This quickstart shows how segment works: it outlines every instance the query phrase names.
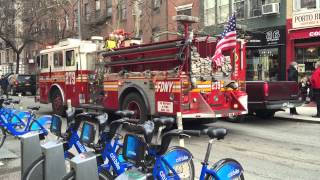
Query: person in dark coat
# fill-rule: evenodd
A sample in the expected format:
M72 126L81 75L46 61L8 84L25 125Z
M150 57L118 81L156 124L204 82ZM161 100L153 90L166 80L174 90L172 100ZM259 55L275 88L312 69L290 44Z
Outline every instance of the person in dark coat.
M9 83L7 78L5 78L2 74L0 83L3 94L5 94L8 99L8 89Z
M311 85L313 93L313 100L316 102L317 106L317 113L314 117L320 118L320 62L318 61L315 65L315 70L312 74L311 79Z
M297 64L296 62L292 62L290 65L289 69L288 70L288 81L294 81L298 83L298 77ZM293 115L298 115L298 114L295 107L294 108L290 108L290 114Z

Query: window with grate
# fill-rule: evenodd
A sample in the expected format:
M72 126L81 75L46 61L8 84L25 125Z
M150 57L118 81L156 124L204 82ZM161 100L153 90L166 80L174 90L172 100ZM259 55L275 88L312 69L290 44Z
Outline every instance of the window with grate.
M89 8L89 4L87 3L85 3L84 6L85 20L88 21L89 21L90 15Z
M204 22L205 26L210 26L215 24L215 1L211 0L205 0L204 3Z
M254 17L261 16L262 14L262 0L250 0L248 4L248 17Z
M107 0L107 4L106 13L107 17L112 17L112 0Z
M153 8L155 9L160 8L161 2L160 0L153 0Z
M217 0L217 5L218 11L217 15L218 23L223 23L227 21L229 16L229 1L227 0Z
M121 20L125 20L127 17L127 11L126 0L123 0L121 6Z
M233 10L236 14L236 18L239 19L244 19L245 15L244 17L245 11L245 1L243 0L233 0Z

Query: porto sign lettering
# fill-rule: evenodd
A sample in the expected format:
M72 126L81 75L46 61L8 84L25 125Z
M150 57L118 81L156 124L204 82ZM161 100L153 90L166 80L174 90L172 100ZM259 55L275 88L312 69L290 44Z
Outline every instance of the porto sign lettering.
M313 27L320 25L320 13L318 12L303 12L305 13L294 14L292 20L292 24L293 28Z

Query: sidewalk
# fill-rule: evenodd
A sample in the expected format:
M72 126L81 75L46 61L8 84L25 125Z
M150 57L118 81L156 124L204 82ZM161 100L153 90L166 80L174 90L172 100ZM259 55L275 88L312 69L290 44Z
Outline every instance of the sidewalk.
M311 103L302 105L303 106L299 107L296 108L299 115L290 115L289 110L290 109L286 109L286 111L279 111L275 113L275 117L278 118L288 120L296 121L300 121L314 123L320 123L320 118L314 118L311 116L316 115L316 103L315 105L312 101Z

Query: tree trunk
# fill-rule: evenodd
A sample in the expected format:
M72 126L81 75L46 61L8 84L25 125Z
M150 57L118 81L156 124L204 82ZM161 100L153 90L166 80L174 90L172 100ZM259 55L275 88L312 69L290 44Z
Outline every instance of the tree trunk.
M16 52L17 57L16 58L16 74L19 74L19 69L20 57L20 53Z

